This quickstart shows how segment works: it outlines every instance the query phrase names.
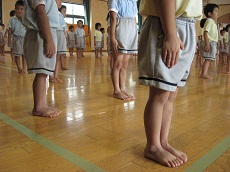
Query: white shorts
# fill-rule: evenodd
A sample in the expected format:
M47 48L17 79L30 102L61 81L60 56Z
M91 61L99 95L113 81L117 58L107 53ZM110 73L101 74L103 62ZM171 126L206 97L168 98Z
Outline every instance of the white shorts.
M101 49L101 45L102 45L101 41L96 41L96 45L94 46L95 50Z
M57 33L57 54L66 54L67 50L66 43L66 37L63 31L58 30Z
M135 19L129 18L119 18L117 19L116 34L115 36L120 48L119 49L118 48L119 52L126 54L135 54L137 53L138 41L138 34L137 27ZM127 32L128 30L128 34Z
M28 73L31 74L41 73L49 75L53 75L54 69L55 69L56 59L56 53L54 54L52 58L48 58L45 54L44 44L44 40L43 37L40 32L33 30L28 30L26 33L24 43L24 49L26 61L27 63ZM57 48L57 36L56 31L55 29L51 29L51 32L54 43L55 44L55 48Z
M79 48L84 49L85 47L85 41L83 37L78 37L77 39L77 43L76 47Z
M68 48L75 48L76 47L75 42L75 40L70 40L69 43Z
M215 61L216 57L217 49L217 42L212 42L214 41L210 42L210 48L209 52L206 52L205 49L205 45L204 47L203 54L203 58L209 60Z
M145 21L142 27L140 35L140 40L138 52L139 81L139 84L143 85L152 86L164 90L171 91L175 92L178 86L184 86L188 77L190 69L191 64L196 50L196 41L195 20L188 18L176 18L177 32L179 37L184 44L184 50L180 50L179 58L177 63L173 68L168 68L165 64L162 59L162 49L163 45L164 35L161 23L159 17L149 16Z
M20 36L16 36L14 35L12 39L12 47L14 56L20 56L24 55L23 42L24 44L24 37Z

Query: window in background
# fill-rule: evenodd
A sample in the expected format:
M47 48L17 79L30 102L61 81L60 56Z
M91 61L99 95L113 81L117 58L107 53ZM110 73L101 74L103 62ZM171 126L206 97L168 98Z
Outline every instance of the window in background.
M83 25L84 23L85 18L84 13L85 15L84 6L82 5L70 3L61 3L66 6L67 10L66 9L67 17L65 19L66 23L71 24L77 24L78 19L79 20L83 20Z

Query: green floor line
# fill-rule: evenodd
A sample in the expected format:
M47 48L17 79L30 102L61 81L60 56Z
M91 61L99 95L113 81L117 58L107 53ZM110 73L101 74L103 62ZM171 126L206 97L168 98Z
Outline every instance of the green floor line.
M55 153L61 157L67 160L84 170L88 172L104 172L106 171L102 169L84 159L66 149L56 144L42 136L38 134L24 126L12 119L5 115L1 113L0 114L0 119L9 125L25 135L33 140L37 142L51 151Z
M189 168L184 171L186 172L202 172L207 168L218 158L226 151L230 148L230 136L229 136L223 140L218 144L202 157L193 163Z

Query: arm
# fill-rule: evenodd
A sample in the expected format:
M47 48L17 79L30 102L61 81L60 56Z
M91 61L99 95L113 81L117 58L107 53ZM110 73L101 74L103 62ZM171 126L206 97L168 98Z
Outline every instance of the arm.
M204 37L205 45L205 51L208 52L209 52L210 48L208 36L208 31L204 31L204 35L203 33Z
M115 37L116 23L117 13L116 13L112 11L108 12L110 13L110 33L109 37L110 36L111 45L111 49L117 56L118 52L119 45Z
M96 45L96 36L94 36L94 45Z
M223 38L224 49L227 49L227 42L225 38Z
M56 52L55 48L55 44L54 44L50 29L50 25L48 19L45 9L45 6L43 5L38 5L35 9L35 11L38 23L39 28L43 36L45 45L45 53L48 58L52 58L53 56Z
M184 46L180 39L178 38L177 34L175 17L176 9L175 0L170 1L166 0L157 0L157 7L162 26L164 33L164 37L162 53L163 62L165 62L165 63L168 68L172 68L175 64L176 65L179 55L179 53L180 49L184 49Z
M10 27L8 30L8 46L12 45L11 44L11 40L12 30Z
M75 32L74 36L75 38L75 43L77 46L77 34Z

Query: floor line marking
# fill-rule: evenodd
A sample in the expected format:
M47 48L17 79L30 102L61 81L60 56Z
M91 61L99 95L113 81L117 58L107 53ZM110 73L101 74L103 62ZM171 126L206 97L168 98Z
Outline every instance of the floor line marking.
M18 131L22 133L36 142L47 148L49 150L55 153L61 157L67 160L77 166L86 171L93 172L105 172L105 170L104 170L92 163L84 159L79 156L60 146L42 136L38 134L21 124L14 120L10 118L6 115L0 112L0 119L6 123L10 126L14 128Z
M207 168L214 162L225 152L230 148L230 136L228 136L228 137L224 139L209 151L202 157L196 161L189 167L184 171L186 172L202 172Z

